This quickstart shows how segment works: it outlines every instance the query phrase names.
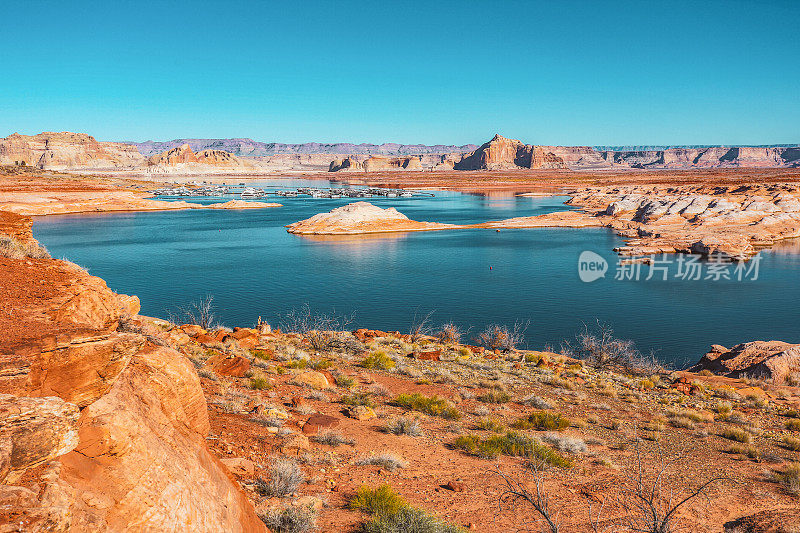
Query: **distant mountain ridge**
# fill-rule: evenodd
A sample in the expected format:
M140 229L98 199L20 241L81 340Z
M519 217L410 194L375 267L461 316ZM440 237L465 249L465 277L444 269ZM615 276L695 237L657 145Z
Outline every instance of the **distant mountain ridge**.
M206 150L222 150L237 156L260 157L287 154L347 154L397 156L455 153L466 153L474 150L479 146L470 144L460 146L452 145L428 145L418 144L408 145L396 143L371 144L367 143L356 144L350 143L324 143L312 142L295 144L257 141L247 138L231 138L229 139L177 139L169 141L149 141L142 142L122 141L126 144L133 145L145 156L149 157L188 144L194 152Z
M594 150L602 152L607 151L620 152L662 151L672 149L703 149L729 147L752 148L789 148L800 147L800 143L789 143L785 144L771 144L749 145L740 145L736 144L730 145L721 144L707 145L625 145L591 146Z

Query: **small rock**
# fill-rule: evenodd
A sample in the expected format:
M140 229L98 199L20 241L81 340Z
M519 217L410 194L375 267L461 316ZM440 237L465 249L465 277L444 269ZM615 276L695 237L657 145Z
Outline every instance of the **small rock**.
M290 504L295 507L308 508L318 511L322 509L323 506L323 502L320 498L308 495L297 498Z
M250 477L254 475L255 471L255 464L251 461L245 458L239 457L235 457L231 458L222 458L221 462L234 474L241 477Z
M376 417L374 410L368 407L361 405L355 406L348 409L347 414L350 418L353 418L360 421L365 421Z
M294 433L285 438L281 445L281 453L286 454L298 454L302 451L309 450L311 447L308 437L304 435Z
M444 486L445 488L454 492L463 492L465 488L465 484L461 481L455 480L451 480L446 484Z
M325 375L319 372L313 371L307 371L297 375L293 378L292 383L298 385L305 385L318 390L326 389L330 387L330 385Z

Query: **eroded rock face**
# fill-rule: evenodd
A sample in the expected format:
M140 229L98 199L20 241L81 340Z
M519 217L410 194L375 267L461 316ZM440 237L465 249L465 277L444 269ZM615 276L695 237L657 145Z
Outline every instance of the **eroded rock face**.
M90 135L80 133L62 132L45 132L33 136L21 135L16 133L0 140L0 164L23 164L51 170L112 169L123 170L141 166L145 159L134 146L113 142L99 142Z
M754 341L737 345L729 349L722 346L716 345L693 366L689 370L695 372L706 370L732 378L746 377L763 378L772 380L776 383L783 383L787 375L796 372L800 372L800 345L777 341Z
M20 260L0 258L4 278L0 288L0 327L4 333L0 340L0 524L13 524L14 530L87 532L108 531L267 531L253 508L224 465L205 447L209 424L206 403L194 365L171 348L154 345L142 334L117 331L120 318L138 311L138 298L116 295L101 281L66 263L50 259Z
M181 172L196 173L212 173L216 171L229 171L234 173L255 171L257 167L253 162L242 159L228 152L214 149L203 150L195 153L188 143L155 155L147 159L147 167L149 172L160 173L177 173Z
M505 138L498 134L492 139L473 152L467 154L453 166L457 170L496 170L520 168L539 169L550 169L567 168L564 160L545 147L531 145L527 145L518 140Z

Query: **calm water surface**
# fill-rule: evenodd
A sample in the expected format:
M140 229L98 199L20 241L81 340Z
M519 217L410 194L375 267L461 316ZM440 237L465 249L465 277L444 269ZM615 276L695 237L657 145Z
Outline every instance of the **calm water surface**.
M356 315L354 326L407 331L413 314L434 311L435 322L453 321L476 332L486 324L531 321L526 337L530 348L556 345L596 319L612 325L619 336L634 339L640 348L678 366L697 359L713 343L728 345L756 339L778 339L800 343L800 249L792 242L762 253L757 281L688 281L675 278L677 265L673 265L667 282L658 277L645 282L648 269L643 265L641 281L613 279L618 258L611 250L623 241L607 229L571 229L463 230L368 236L310 238L288 234L282 226L353 201L346 199L281 198L282 208L235 211L217 210L48 216L35 219L35 235L57 257L66 257L106 280L113 290L141 297L143 314L167 318L169 312L209 294L214 296L222 323L229 325L253 325L259 316L278 324L278 316L307 302L312 308ZM383 207L395 206L411 219L455 223L476 222L564 210L563 197L531 198L438 192L434 198L373 198L368 201ZM580 282L577 269L578 255L590 249L609 261L609 275L592 283ZM326 181L270 180L260 185L327 186Z

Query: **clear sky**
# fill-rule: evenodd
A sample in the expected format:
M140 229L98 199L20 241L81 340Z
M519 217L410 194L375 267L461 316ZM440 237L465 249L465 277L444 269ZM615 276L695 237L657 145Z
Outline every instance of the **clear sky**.
M446 1L432 2L275 1L161 2L4 0L0 38L0 135L70 130L90 133L102 140L165 140L183 137L250 137L257 140L288 142L320 141L479 144L497 132L529 143L573 145L642 144L755 144L800 142L800 0L655 2L641 1Z

